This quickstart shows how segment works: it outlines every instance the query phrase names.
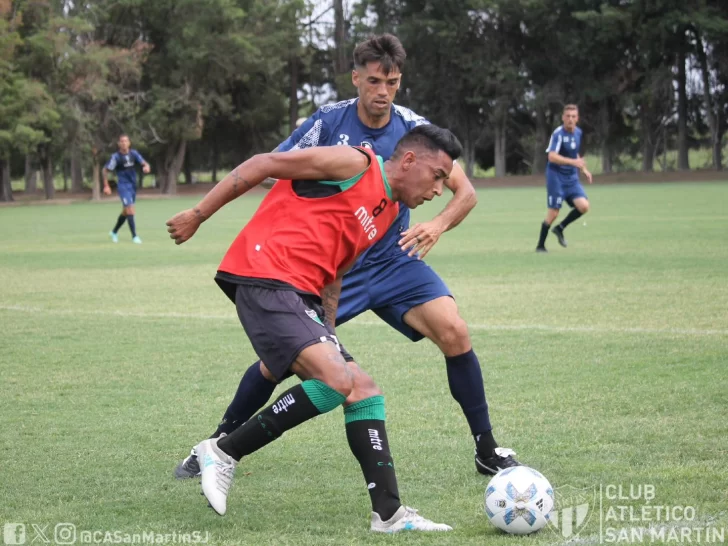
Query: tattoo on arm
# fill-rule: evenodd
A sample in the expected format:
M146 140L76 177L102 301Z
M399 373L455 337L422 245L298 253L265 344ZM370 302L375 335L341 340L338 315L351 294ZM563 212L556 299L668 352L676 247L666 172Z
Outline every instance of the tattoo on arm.
M321 293L322 305L325 311L325 320L334 330L335 328L336 315L341 292L341 285L339 284L325 286Z
M207 219L207 218L198 207L194 207L193 212L194 210L195 215L201 222Z
M238 172L237 168L232 172L233 178L233 193L236 198L239 195L244 191L250 190L253 186L250 182L241 177ZM241 188L245 188L244 190Z

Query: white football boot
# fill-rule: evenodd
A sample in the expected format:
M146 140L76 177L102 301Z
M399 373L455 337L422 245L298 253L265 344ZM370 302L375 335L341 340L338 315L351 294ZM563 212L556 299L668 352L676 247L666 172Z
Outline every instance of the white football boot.
M206 440L197 445L195 449L200 466L202 491L211 506L218 514L222 515L226 514L226 503L229 490L232 482L237 461L217 447L218 438Z
M452 527L448 525L435 523L419 515L415 509L402 505L388 521L382 521L380 516L376 512L372 512L372 516L371 531L387 533L396 533L402 531L423 531L427 532L434 531L451 531Z

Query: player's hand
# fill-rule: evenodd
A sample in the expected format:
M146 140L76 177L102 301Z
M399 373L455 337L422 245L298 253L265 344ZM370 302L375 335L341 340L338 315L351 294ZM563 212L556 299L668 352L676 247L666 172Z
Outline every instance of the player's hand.
M195 233L201 224L203 219L201 215L193 209L188 209L177 214L166 222L170 236L174 240L177 245L181 244L190 239Z
M150 170L150 166L148 164L144 164L142 167L142 172L146 174L149 174L151 169Z
M583 171L584 170L586 169L586 165L584 159L580 157L574 160L574 166Z
M593 178L591 172L584 168L582 171L586 177L589 184L592 184Z
M104 195L111 195L111 189L107 184L105 187L104 185L103 191Z
M403 251L407 251L410 257L417 255L419 259L423 259L431 249L437 242L444 231L444 226L436 219L428 222L415 224L402 233L402 237L398 243Z

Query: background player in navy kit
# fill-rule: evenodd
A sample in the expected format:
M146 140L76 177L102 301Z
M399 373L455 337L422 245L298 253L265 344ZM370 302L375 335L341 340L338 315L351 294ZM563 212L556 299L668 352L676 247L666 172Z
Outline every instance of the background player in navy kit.
M563 125L557 128L553 133L547 150L548 156L548 163L546 171L547 187L547 210L546 217L542 225L536 252L546 252L545 241L550 227L559 214L562 204L565 200L573 209L562 222L552 230L563 247L568 246L563 234L566 227L589 210L589 201L579 179L579 170L585 175L589 183L592 184L592 176L580 154L582 130L577 127L578 119L578 106L569 104L564 107L562 118Z
M117 178L117 189L123 208L115 226L109 234L114 243L118 243L118 231L127 220L132 236L132 241L137 244L143 243L136 233L135 219L136 177L135 165L140 164L144 173L150 173L150 166L136 150L131 149L130 138L123 133L118 140L118 151L113 154L103 170L103 191L105 195L111 195L111 190L108 181L108 171L115 171Z
M448 380L452 396L460 404L476 443L475 467L483 474L493 474L502 468L517 465L511 450L498 447L492 433L479 361L473 350L467 327L447 286L431 268L415 256L424 257L443 233L459 224L476 204L475 191L459 165L455 164L446 185L455 194L444 210L434 220L409 227L409 208L401 205L399 216L383 239L362 255L340 284L326 287L321 295L327 318L340 325L369 310L413 341L427 337L439 347L445 357ZM358 45L354 52L353 84L358 88L358 98L323 106L277 148L280 152L327 145L353 145L373 148L376 154L389 159L398 140L413 128L430 122L408 109L392 103L401 81L406 54L397 37L386 35L374 37ZM258 361L245 372L235 396L213 436L231 432L252 416L272 396L276 381ZM174 471L178 478L192 477L200 473L195 450Z

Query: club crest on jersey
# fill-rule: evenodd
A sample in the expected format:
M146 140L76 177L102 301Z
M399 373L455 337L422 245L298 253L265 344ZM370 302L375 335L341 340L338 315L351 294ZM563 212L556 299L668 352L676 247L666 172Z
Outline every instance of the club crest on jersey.
M369 142L368 141L365 141L361 142L361 147L369 149L373 149L373 145Z

